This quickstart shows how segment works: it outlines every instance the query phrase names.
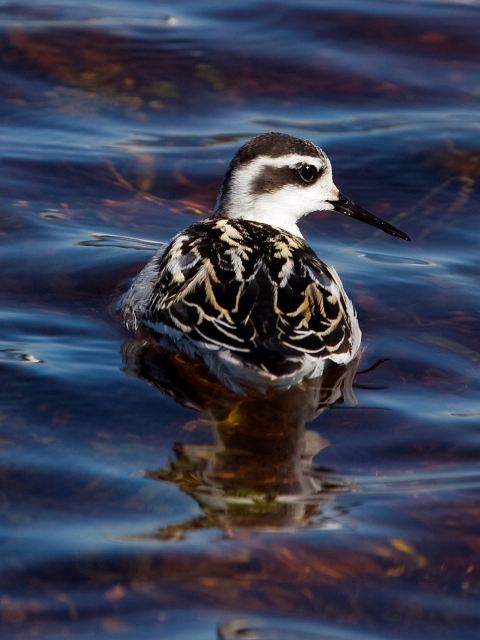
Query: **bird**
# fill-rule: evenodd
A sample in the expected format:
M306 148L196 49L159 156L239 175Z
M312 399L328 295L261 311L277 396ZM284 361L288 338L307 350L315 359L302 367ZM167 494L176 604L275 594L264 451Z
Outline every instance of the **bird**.
M358 356L361 343L361 333L356 312L334 267L325 264L303 238L297 223L302 217L316 211L337 212L368 223L395 237L411 240L406 234L345 197L334 184L331 163L325 152L311 141L280 132L267 132L251 138L235 154L224 177L212 215L187 227L156 253L134 280L120 302L124 324L131 331L146 335L163 347L203 361L222 383L238 392L247 389L289 388L307 379L321 376L328 364L346 365Z

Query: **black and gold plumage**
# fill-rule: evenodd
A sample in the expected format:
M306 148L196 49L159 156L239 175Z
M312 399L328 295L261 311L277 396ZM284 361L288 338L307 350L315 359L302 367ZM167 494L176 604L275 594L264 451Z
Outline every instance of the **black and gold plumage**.
M315 254L302 239L263 223L218 217L199 222L177 236L164 251L153 260L151 277L138 283L144 294L141 308L133 299L125 302L124 313L128 325L133 328L143 325L159 335L172 335L172 329L197 344L197 350L227 350L230 358L262 372L269 378L290 377L302 371L306 354L314 360L349 361L358 348L359 334L352 308L337 277Z
M387 232L408 239L404 234L341 196L332 180L330 163L323 151L309 142L281 134L271 133L255 138L242 147L233 159L224 181L215 216L192 225L177 235L164 250L159 251L134 281L122 302L122 311L127 328L147 333L163 345L203 359L219 378L231 385L293 385L304 378L320 375L328 361L343 365L354 359L360 347L361 335L355 311L334 269L321 261L301 236L296 223L301 216L316 209L335 210L378 226Z

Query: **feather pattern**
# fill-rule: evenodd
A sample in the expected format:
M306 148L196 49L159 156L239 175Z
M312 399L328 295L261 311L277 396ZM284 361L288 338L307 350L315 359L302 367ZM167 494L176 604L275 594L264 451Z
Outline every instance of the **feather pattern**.
M131 328L145 327L159 336L170 336L178 348L194 355L209 353L210 357L255 371L260 378L283 379L294 382L306 377L320 374L327 359L342 365L351 361L359 349L361 336L355 312L334 269L324 264L301 238L282 229L261 222L217 216L194 224L176 236L165 250L156 255L134 281L123 302L123 312L126 323Z

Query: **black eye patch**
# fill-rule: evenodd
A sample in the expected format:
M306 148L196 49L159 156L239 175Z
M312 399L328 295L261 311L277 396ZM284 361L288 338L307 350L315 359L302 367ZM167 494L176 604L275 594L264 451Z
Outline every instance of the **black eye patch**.
M312 183L318 178L320 172L315 165L309 164L303 164L296 168L297 173L302 181L307 184Z
M318 170L316 166L308 163L300 163L293 167L286 166L278 167L268 165L263 167L252 183L251 188L251 193L255 196L267 193L272 193L288 185L298 185L299 183L303 185L312 184L324 170Z

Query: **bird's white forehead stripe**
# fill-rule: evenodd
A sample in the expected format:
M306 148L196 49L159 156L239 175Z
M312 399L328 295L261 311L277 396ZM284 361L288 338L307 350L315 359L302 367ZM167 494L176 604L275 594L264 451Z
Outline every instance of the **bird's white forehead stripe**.
M236 168L232 178L232 184L239 197L242 193L247 193L251 184L258 176L265 167L281 168L287 166L293 168L302 164L310 164L315 166L319 170L328 167L328 160L323 158L300 154L286 154L275 158L267 155L262 155L258 156L249 162Z
M257 157L244 165L245 169L253 172L257 167L268 166L279 168L287 166L292 167L292 168L300 164L309 164L313 165L318 169L324 166L325 162L322 158L307 155L293 154L288 154L273 158L267 155L262 155ZM238 167L241 172L243 167Z

